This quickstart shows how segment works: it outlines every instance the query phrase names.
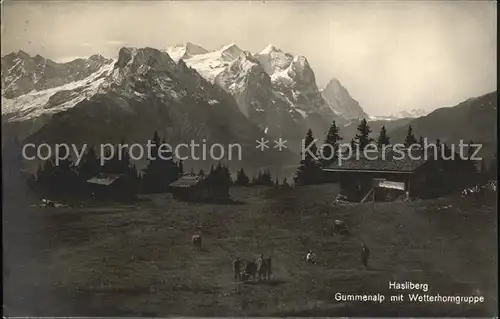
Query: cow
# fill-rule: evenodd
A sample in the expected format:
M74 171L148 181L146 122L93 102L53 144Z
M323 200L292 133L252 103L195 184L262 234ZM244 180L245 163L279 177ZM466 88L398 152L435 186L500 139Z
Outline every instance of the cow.
M244 273L243 280L247 279L251 276L253 281L255 281L255 279L257 272L257 265L256 263L251 261L247 261Z
M247 281L249 279L250 275L250 274L244 271L243 270L240 274L240 280L243 282Z
M334 230L333 230L335 234L344 235L349 235L350 233L348 229L346 224L343 221L339 220L334 220Z
M196 234L192 236L192 241L194 248L200 251L202 247L202 238L201 234Z
M306 256L306 263L311 264L316 264L316 256L312 251L311 249L310 249Z

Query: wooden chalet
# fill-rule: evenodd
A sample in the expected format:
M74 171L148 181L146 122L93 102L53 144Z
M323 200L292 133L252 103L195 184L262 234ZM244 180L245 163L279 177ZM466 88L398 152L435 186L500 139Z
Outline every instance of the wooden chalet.
M101 199L121 199L129 197L132 194L130 186L127 182L124 174L112 174L100 173L92 178L86 181L89 186L89 190L94 198Z
M449 183L458 182L454 186L459 187L460 173L453 161L436 160L432 158L425 159L423 151L416 151L412 152L414 158L420 157L420 159L412 159L405 150L404 156L387 150L383 158L381 153L372 153L368 154L370 158L366 158L361 154L358 158L354 156L341 162L341 166L336 162L323 167L325 181L339 182L343 194L351 201L360 201L366 197L370 191L374 192L374 197L399 196L403 195L409 198L425 198L438 197L450 192L453 188Z
M212 185L209 180L207 175L201 174L195 174L189 173L183 175L176 181L169 185L169 191L173 194L174 198L189 201L207 201L227 199L229 196L229 189L218 185Z

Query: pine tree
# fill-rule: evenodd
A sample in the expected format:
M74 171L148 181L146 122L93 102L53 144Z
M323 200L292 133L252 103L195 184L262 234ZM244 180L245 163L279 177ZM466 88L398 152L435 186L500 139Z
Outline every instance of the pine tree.
M221 175L222 175L221 179L223 184L227 189L227 193L229 194L229 189L232 184L231 174L229 169L228 166L223 166Z
M100 168L99 159L96 152L94 147L91 146L88 151L84 154L80 163L77 169L81 177L85 181L93 177L99 173Z
M390 140L387 134L385 126L383 125L381 128L379 136L377 140L377 144L380 149L385 145L389 145L390 144Z
M266 169L265 170L259 171L257 177L255 178L254 185L258 185L269 186L274 184L270 170Z
M495 153L493 158L492 158L488 167L487 166L487 170L486 175L489 180L497 180L498 176L497 175L497 154Z
M181 159L178 164L178 176L182 176L184 173L183 161Z
M437 154L437 158L436 158L437 160L442 159L442 155L441 150L442 146L441 142L439 138L437 138L435 145L436 146Z
M237 177L235 183L236 185L243 186L248 186L250 181L243 168L241 168L237 173Z
M81 181L76 172L73 163L70 159L60 160L57 165L54 157L46 161L44 168L39 180L40 185L46 195L62 198L73 194L77 191Z
M339 135L339 129L336 125L336 121L333 121L330 127L325 140L325 144L322 148L321 156L322 154L322 160L323 164L327 164L331 162L337 158L337 154L339 147L339 141L343 140Z
M18 204L23 203L25 198L27 188L26 187L26 177L23 172L23 168L22 145L20 140L16 138L9 138L3 143L2 156L2 163L3 203L10 204L14 201Z
M467 149L466 160L461 160L463 155L461 153L459 159L462 163L462 167L460 169L460 173L465 174L467 178L467 182L471 185L476 183L482 179L484 172L484 161L481 161L479 171L473 158L474 153L475 149L471 146L475 143L471 140L468 145L470 146Z
M211 169L210 174L207 176L206 181L210 188L213 199L220 199L229 197L229 190L232 183L231 176L230 172L228 167L223 165L219 163L216 167Z
M357 145L355 140L353 139L355 138L351 139L350 146L351 144L351 149L354 151L355 150Z
M257 177L255 176L253 176L251 181L251 185L257 185Z
M488 180L486 164L484 159L481 159L480 163L480 167L479 171L480 179L482 183L486 183Z
M113 155L110 159L105 162L103 166L100 170L105 173L112 174L121 174L125 175L129 173L131 165L131 161L129 155L129 153L125 150L120 151L119 146L115 145L114 150L110 153ZM107 157L109 159L109 152ZM122 146L124 143L122 140ZM91 157L90 160L94 160ZM89 157L92 155L90 153Z
M322 172L319 165L313 156L317 154L317 148L314 142L314 138L310 129L309 129L306 135L305 140L305 146L307 147L312 144L314 144L309 148L312 154L309 153L302 154L303 159L301 161L296 173L294 177L295 184L302 185L316 183L320 181Z
M414 135L413 130L411 125L409 125L407 135L404 142L405 147L409 147L412 145L417 143L417 141Z
M312 131L313 130L309 129L306 134L305 141L304 140L306 148L310 145L311 145L309 148L310 151L305 153L305 158L311 161L315 160L314 159L318 154L318 149L314 141L315 140L313 136Z
M282 182L282 186L286 187L289 186L288 182L286 177L285 177Z
M423 136L420 136L419 141L419 143L422 148L425 147L425 142Z
M374 141L370 136L371 130L365 118L360 123L357 128L357 133L354 139L354 143L358 146L359 146L360 150L363 150L366 146Z
M466 158L469 160L471 160L471 159L474 154L475 149L474 148L472 145L475 143L471 140L468 145Z
M143 183L145 186L147 191L152 192L159 192L166 191L168 185L179 178L179 167L172 157L172 153L167 153L163 151L160 154L160 138L157 132L155 132L152 140L151 153L151 158L147 166L144 170L143 179Z

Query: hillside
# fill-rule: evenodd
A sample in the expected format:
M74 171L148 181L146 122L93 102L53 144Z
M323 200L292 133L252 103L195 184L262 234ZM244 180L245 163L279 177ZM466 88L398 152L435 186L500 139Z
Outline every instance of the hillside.
M131 205L119 204L90 205L84 208L16 208L18 213L9 215L18 219L26 215L32 222L20 233L13 222L6 224L6 248L31 241L30 250L7 250L4 261L8 274L5 278L4 310L7 315L26 316L336 316L418 316L435 317L458 316L493 317L497 315L494 297L497 291L496 268L496 209L488 204L476 206L454 199L400 203L377 203L373 209L368 203L349 208L330 206L338 188L331 184L290 189L257 188L232 188L233 205L192 204L175 201L163 194L148 197ZM369 303L335 301L335 293L380 293L389 298L388 282L393 280L418 282L429 284L429 294L485 296L485 303L468 306L454 304L399 302ZM254 260L260 253L273 258L273 282L244 284L233 282L231 261L236 255L245 260ZM354 234L350 238L333 235L333 219L343 219ZM204 247L201 252L193 251L190 238L196 225L202 226ZM370 269L365 270L359 261L360 241L367 243L371 250ZM310 248L317 254L318 265L305 265L304 255Z
M421 135L428 138L430 142L434 142L438 138L447 144L458 143L462 140L467 144L470 140L484 145L483 154L489 158L496 152L497 142L497 91L478 97L469 99L460 103L456 106L440 108L423 117L417 118L409 122L412 126L414 132L417 137ZM407 132L407 125L387 131L393 142L403 142Z

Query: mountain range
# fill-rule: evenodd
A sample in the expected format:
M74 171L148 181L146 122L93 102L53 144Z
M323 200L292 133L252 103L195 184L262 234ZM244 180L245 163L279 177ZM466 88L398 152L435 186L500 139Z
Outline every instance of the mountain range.
M432 143L438 139L444 143L457 145L462 141L467 144L471 141L482 145L481 155L486 158L490 158L496 154L497 144L497 92L495 91L478 97L470 98L454 106L440 108L433 111L425 116L414 119L409 122L412 126L413 131L416 136L422 136L427 138ZM407 126L399 126L389 132L394 142L403 142L407 133Z
M256 54L241 49L235 44L226 45L217 50L209 51L198 45L187 43L162 49L121 47L115 60L98 55L65 63L58 63L37 55L33 57L21 50L2 57L2 130L5 136L16 135L27 141L55 143L85 143L94 144L125 141L129 143L145 142L156 130L172 144L194 140L206 140L212 143L239 143L243 146L244 160L237 165L256 166L297 163L300 141L310 127L321 141L334 119L340 127L345 139L353 137L358 119L366 118L376 132L382 124L396 136L418 117L426 124L427 119L437 126L442 119L434 120L436 111L426 116L427 110L414 110L384 117L370 117L335 77L322 89L318 88L313 70L306 57L287 53L270 44ZM261 138L272 140L280 137L288 141L289 149L279 152L273 149L263 152L255 149L255 141ZM416 121L415 128L426 135L429 127ZM475 111L473 106L468 117Z

